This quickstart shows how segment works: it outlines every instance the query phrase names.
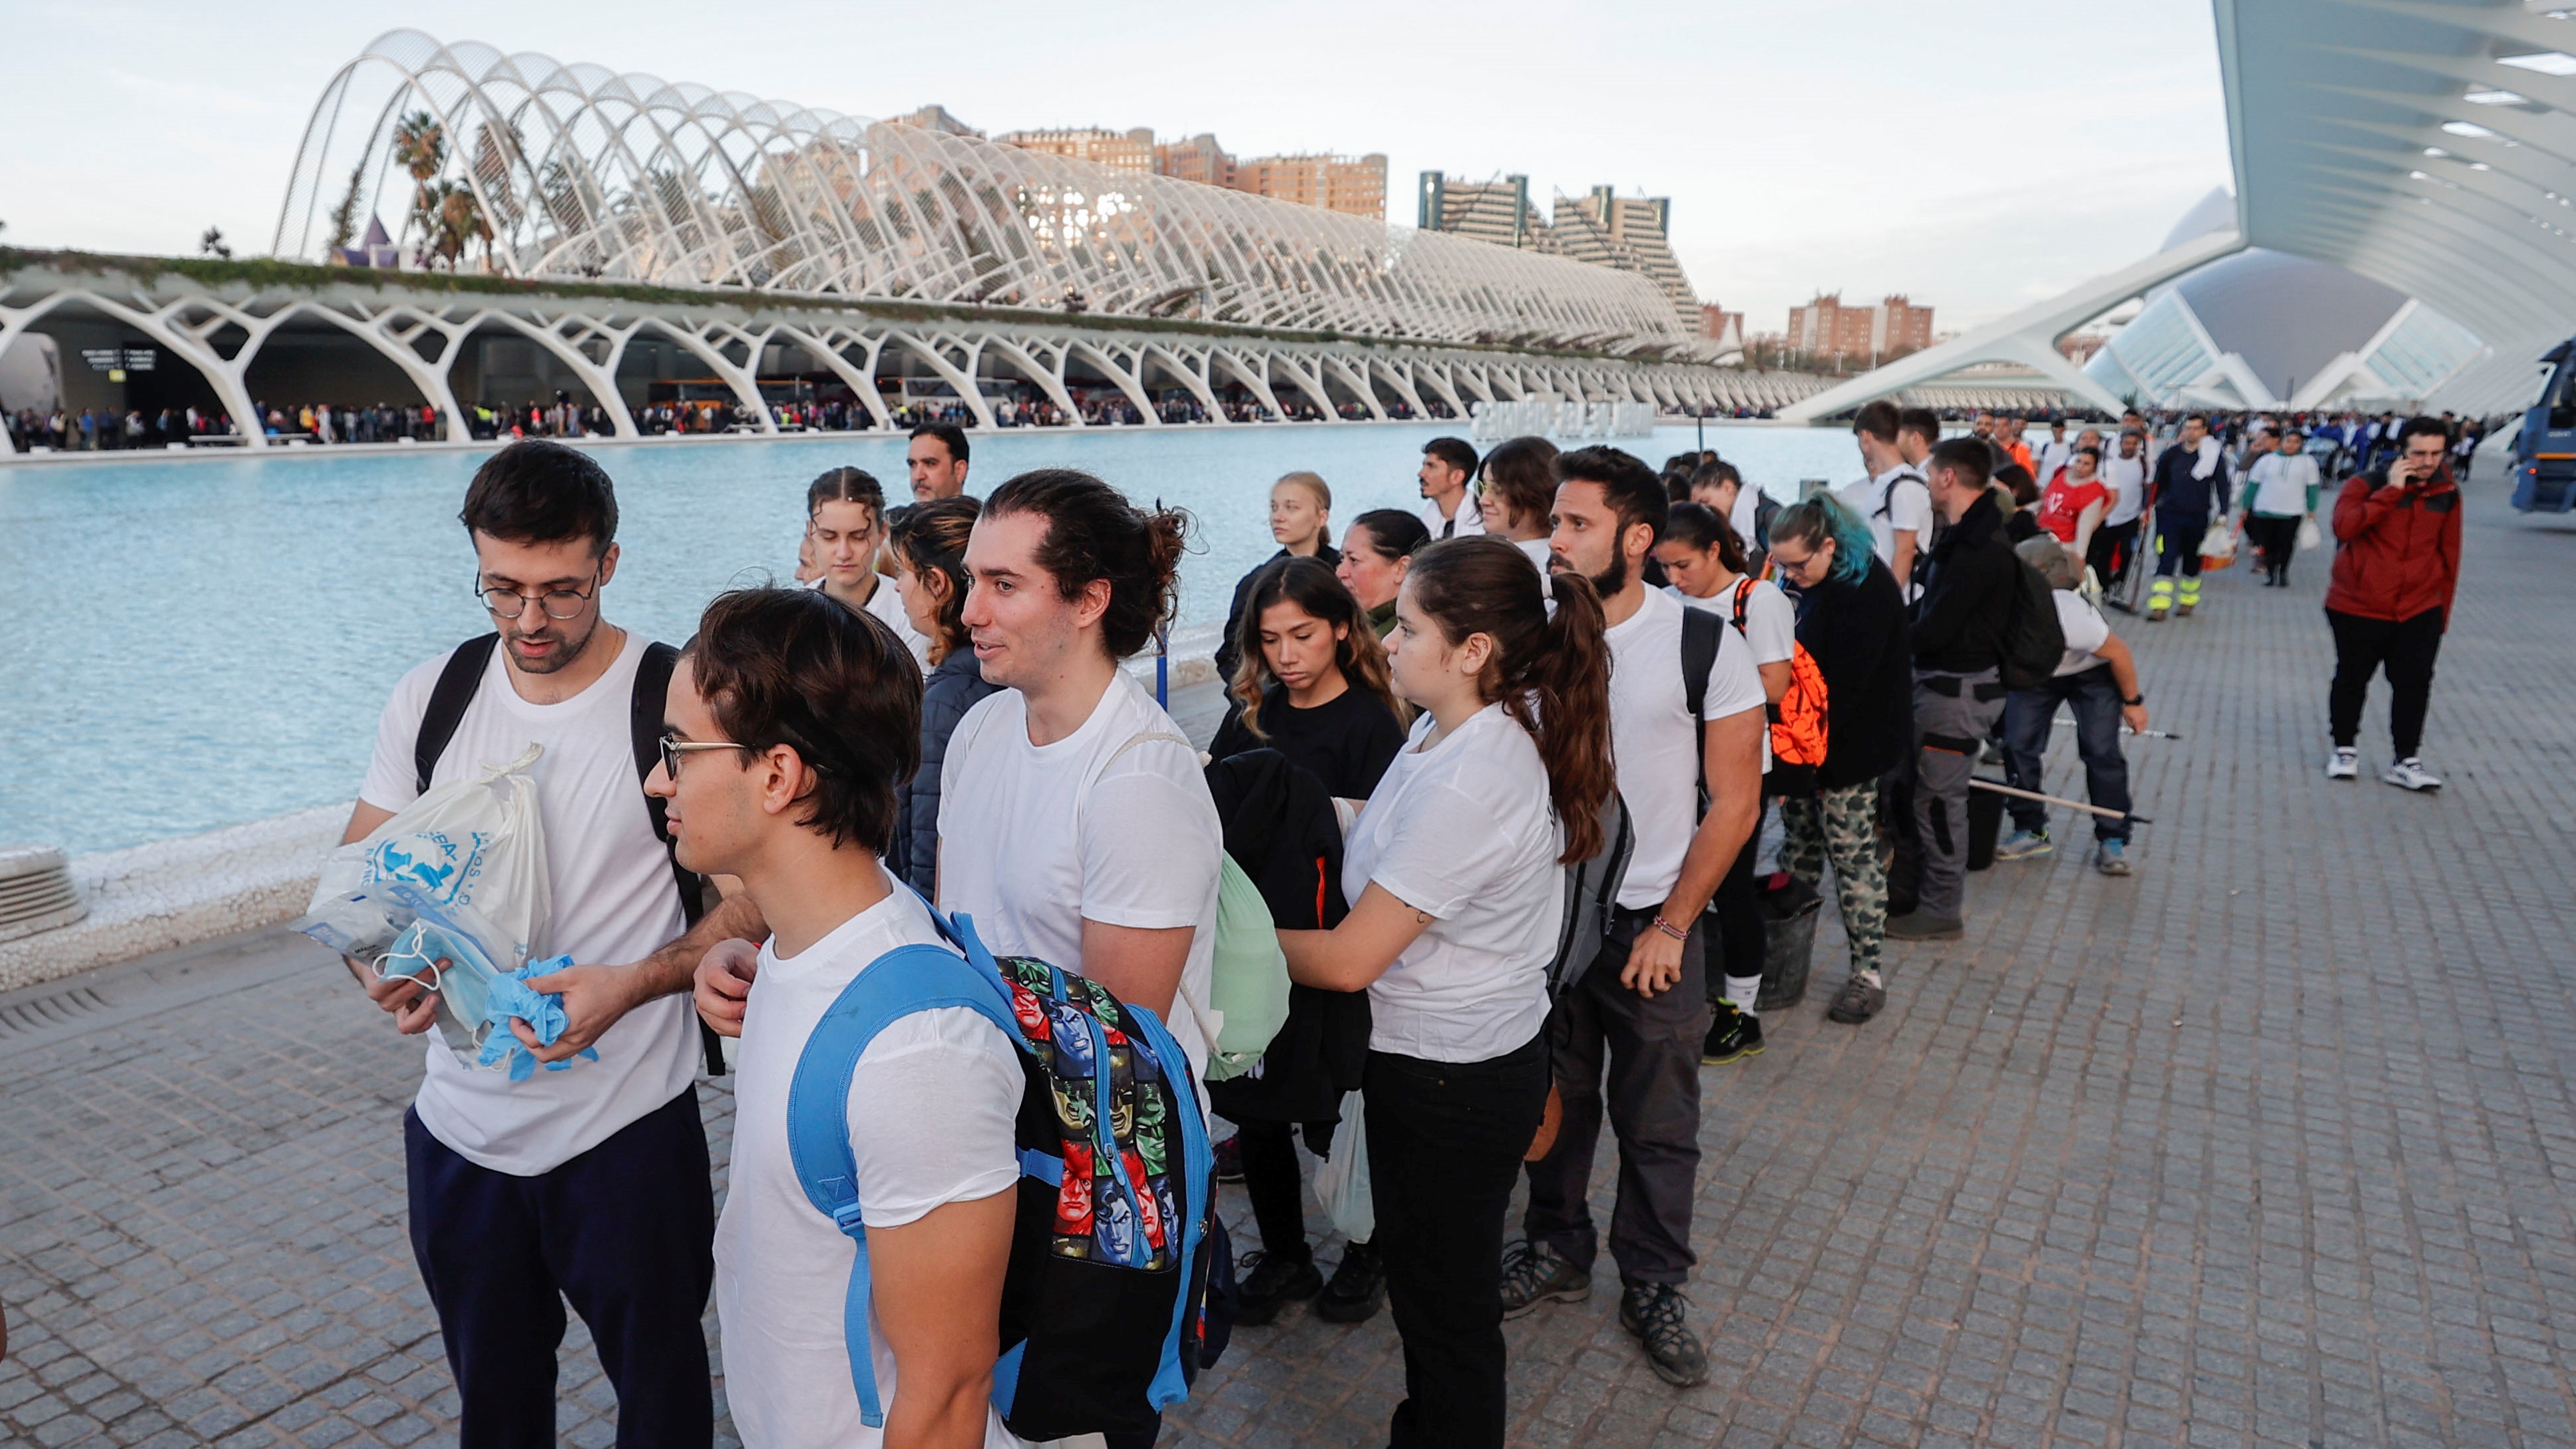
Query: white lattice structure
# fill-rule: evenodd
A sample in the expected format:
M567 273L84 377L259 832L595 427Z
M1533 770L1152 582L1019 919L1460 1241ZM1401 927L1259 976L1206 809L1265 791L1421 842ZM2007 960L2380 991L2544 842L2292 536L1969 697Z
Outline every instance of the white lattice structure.
M507 277L592 279L846 299L886 299L1164 317L1363 336L1689 358L1703 352L1650 281L1633 274L1488 246L1192 182L1101 167L984 140L578 64L399 30L380 36L325 89L300 150L273 247L279 257L324 261L333 215L405 217L397 243L407 257L424 250L425 230L410 212L418 184L395 158L397 130L424 111L439 127L446 153L430 184L465 187L490 231L488 266Z

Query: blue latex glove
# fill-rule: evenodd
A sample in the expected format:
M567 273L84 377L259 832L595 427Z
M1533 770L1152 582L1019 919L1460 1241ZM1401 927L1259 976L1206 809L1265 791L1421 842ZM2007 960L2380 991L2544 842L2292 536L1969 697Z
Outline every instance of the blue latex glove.
M488 1067L507 1061L507 1075L512 1082L528 1080L539 1063L508 1025L513 1017L526 1021L542 1046L553 1044L568 1027L568 1018L559 995L535 991L524 984L527 980L565 970L575 963L570 955L561 955L529 963L514 971L498 974L493 981L485 1017L490 1030L481 1049L479 1064ZM584 1048L577 1057L597 1062L596 1048ZM571 1061L545 1063L549 1071L567 1070Z

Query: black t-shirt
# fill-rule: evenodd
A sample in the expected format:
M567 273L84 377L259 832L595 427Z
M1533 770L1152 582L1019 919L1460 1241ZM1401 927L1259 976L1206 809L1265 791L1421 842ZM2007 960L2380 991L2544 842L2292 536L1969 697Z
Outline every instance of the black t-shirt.
M1219 760L1251 749L1276 748L1291 762L1314 773L1332 796L1366 801L1404 743L1406 734L1386 705L1373 694L1354 684L1333 700L1307 710L1290 705L1285 688L1274 683L1265 690L1259 717L1268 738L1256 737L1244 723L1240 704L1230 711L1213 738L1209 754Z

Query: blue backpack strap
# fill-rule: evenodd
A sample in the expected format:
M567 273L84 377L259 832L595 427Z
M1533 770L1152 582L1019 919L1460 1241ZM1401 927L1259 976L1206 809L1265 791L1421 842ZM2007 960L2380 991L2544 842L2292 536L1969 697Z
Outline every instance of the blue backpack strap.
M1213 1209L1213 1153L1189 1061L1160 1018L1145 1008L1127 1007L1132 1033L1148 1043L1175 1097L1182 1139L1184 1188L1192 1196L1183 1213L1178 1266L1184 1281L1147 1398L1158 1411L1188 1397L1189 1385L1181 1364L1180 1345L1191 1305L1188 1277L1194 1270L1201 1237L1200 1224Z
M880 1429L885 1419L875 1382L868 1320L871 1274L846 1115L849 1092L858 1060L875 1037L895 1020L923 1011L951 1007L974 1009L1018 1042L1019 1030L986 956L982 968L939 946L916 944L896 948L877 959L850 983L821 1018L801 1051L788 1097L787 1126L793 1166L810 1203L855 1242L856 1254L845 1300L845 1334L854 1385L866 1426Z

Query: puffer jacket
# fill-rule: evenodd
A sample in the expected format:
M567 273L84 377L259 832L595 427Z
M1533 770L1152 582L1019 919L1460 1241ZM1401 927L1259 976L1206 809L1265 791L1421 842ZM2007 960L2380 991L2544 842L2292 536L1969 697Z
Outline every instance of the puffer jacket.
M885 860L889 870L927 896L933 892L936 867L941 770L948 741L965 713L1000 687L983 680L971 647L951 650L925 678L921 708L920 768L912 779L898 788L896 828Z
M2462 494L2447 468L2430 479L2399 489L2385 487L2386 469L2351 478L2344 485L2333 510L2332 527L2338 543L2324 606L2331 611L2384 621L2402 621L2439 607L2445 629L2456 588L2462 533Z

